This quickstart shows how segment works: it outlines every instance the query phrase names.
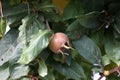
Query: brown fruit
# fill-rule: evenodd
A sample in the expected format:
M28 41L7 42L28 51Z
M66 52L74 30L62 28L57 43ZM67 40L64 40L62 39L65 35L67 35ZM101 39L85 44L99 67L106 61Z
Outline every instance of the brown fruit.
M55 33L51 38L49 45L50 50L55 53L60 53L64 50L61 49L65 48L69 48L69 40L66 34L58 32L59 33Z

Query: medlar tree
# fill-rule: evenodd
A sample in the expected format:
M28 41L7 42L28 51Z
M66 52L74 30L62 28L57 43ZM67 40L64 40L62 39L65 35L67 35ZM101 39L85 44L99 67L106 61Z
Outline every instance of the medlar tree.
M1 17L0 24L0 38L1 36L0 43L0 79L3 80L119 80L120 70L120 0L0 0L0 11ZM11 29L8 31L8 27Z

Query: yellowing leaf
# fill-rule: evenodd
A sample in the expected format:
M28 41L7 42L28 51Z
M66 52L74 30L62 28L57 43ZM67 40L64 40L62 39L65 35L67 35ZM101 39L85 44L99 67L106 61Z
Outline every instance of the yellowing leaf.
M52 3L59 8L60 12L61 15L63 11L66 6L70 1L71 0L52 0Z

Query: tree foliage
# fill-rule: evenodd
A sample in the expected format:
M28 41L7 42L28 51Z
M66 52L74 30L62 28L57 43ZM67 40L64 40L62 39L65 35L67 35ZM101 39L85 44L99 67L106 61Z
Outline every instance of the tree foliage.
M0 43L0 80L29 80L31 79L50 80L101 80L101 78L106 77L106 80L119 80L120 77L116 75L120 75L120 0L2 0L0 6L0 12L1 16L0 25L0 38L1 36ZM51 36L57 32L61 32L66 34L69 38L70 44L73 49L65 50L66 55L66 59L64 63L60 62L62 61L61 54L55 54L50 50L48 46L50 41ZM93 79L97 72L101 74L99 79ZM10 29L7 33L6 31L8 25ZM106 75L105 71L108 71L110 74Z

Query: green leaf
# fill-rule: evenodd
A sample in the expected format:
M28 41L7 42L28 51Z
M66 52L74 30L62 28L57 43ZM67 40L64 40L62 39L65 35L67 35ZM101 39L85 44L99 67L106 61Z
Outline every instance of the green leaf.
M82 68L78 63L72 60L71 63L71 65L69 66L64 64L60 64L56 62L52 61L49 60L49 64L57 71L65 76L66 76L73 79L78 80L85 80L86 78L86 77Z
M12 6L11 7L8 3L3 3L3 13L5 17L11 16L14 15L28 11L27 7L28 6L23 4ZM6 5L7 4L7 7Z
M66 7L63 12L63 20L67 20L73 18L75 18L83 14L84 12L83 7L82 9L82 5L80 1L81 0L71 0L70 2Z
M7 18L7 22L10 28L11 27L19 27L20 24L21 26L21 19L23 19L27 14L28 13L24 13L22 14L21 13L14 15L10 16Z
M105 4L104 2L106 1L102 0L97 1L99 0L80 0L82 4L83 8L86 14L87 13L94 11L101 11L105 9L103 9Z
M94 41L101 49L104 41L103 39L104 37L104 29L103 29L101 30L100 30L96 32L96 31L91 34L90 36L93 41ZM103 51L105 50L100 50ZM103 37L103 38L102 39L102 37Z
M120 42L114 41L115 40L106 42L105 46L105 50L106 52L108 57L114 62L118 65L120 65L120 56L119 58L120 54Z
M10 4L13 5L17 4L21 2L20 0L10 0Z
M81 35L88 32L88 30L82 26L81 25L79 21L79 19L78 19L74 21L68 26L67 30L66 30L68 35L70 39L74 39L74 40L78 38L80 38Z
M25 17L24 16L28 14L28 9L27 5L21 4L16 5L12 6L8 4L10 3L7 2L5 3L3 3L3 13L5 18L6 16L7 22L12 28L15 24L17 25L21 23L21 19Z
M101 54L100 50L97 46L91 39L86 36L83 36L77 40L73 41L73 44L75 48L79 53L81 55L86 59L92 63L95 64L100 64L101 60Z
M104 55L102 58L102 62L105 67L107 65L110 64L111 61L110 60L108 56L109 55Z
M79 74L81 79L86 79L86 76L83 69L77 62L73 61L72 60L70 67L70 68L78 74Z
M120 2L116 0L118 2L112 2L112 3L108 5L108 10L110 14L115 15L113 14L118 14L119 16L118 12L119 14L120 10L120 5L119 7L120 3ZM116 12L117 12L117 13L116 13Z
M65 55L66 57L66 61L64 62L68 65L71 65L71 62L72 58L71 53L65 53L69 55Z
M45 17L45 19L47 19L49 21L53 21L58 22L60 19L59 15L57 14L57 10L55 6L52 4L50 0L46 1L48 0L44 1L41 2L43 3L34 3L35 6L34 6L36 10L38 10L42 13L38 14L41 15Z
M4 34L5 33L7 24L5 19L1 19L0 22L0 32L3 36Z
M116 39L115 39L114 35L112 31L113 31L113 27L109 28L106 32L104 39L104 44L105 48L104 46L105 50L105 51L109 59L118 65L120 65L120 56L119 58L120 54L120 41Z
M117 15L115 15L114 19L115 17L114 21L114 24L113 24L116 31L120 34L120 13L119 11Z
M30 41L29 46L24 48L23 52L19 60L18 59L18 63L25 64L27 64L36 58L39 54L40 52L41 54L41 51L47 47L49 43L49 40L51 36L52 32L48 30L42 30L44 31L39 31L38 33L34 35Z
M66 20L72 18L80 17L78 16L85 14L83 13L88 13L94 11L99 11L103 10L104 2L104 0L97 1L95 0L90 0L92 1L87 0L83 1L85 0L82 1L80 0L71 0L71 1L64 10L63 15L63 19Z
M43 80L55 80L55 77L52 70L49 70L48 72L48 76L47 74L46 76L41 79Z
M29 67L24 65L12 65L10 68L10 79L15 80L21 78L23 76L24 76L28 75L29 69Z
M71 56L74 60L75 58L78 54L77 50L75 49L74 48L71 52Z
M14 49L12 57L9 59L9 62L12 66L12 64L16 64L22 53L23 45L21 44L17 44L16 48Z
M44 30L46 28L46 24L43 23L45 22L43 22L39 20L40 21L36 20L36 24L35 22L34 25L39 27L40 29Z
M48 57L49 57L50 53L48 49L47 48L45 49L40 53L40 56L45 62Z
M72 64L71 63L71 58L72 60L70 52L64 52L65 56L65 63L68 65ZM63 63L63 58L62 54L54 54L53 57L55 61Z
M90 12L90 13L83 15L79 17L79 22L83 27L88 28L97 28L101 26L101 25L98 19L101 13L99 12Z
M39 61L39 65L38 72L40 76L45 77L48 73L47 67L43 59L41 58Z
M41 80L55 80L55 76L51 73L44 78Z
M32 27L34 26L30 26L34 24L33 23L37 16L33 14L27 16L23 19L22 20L22 24L19 28L20 33L19 31L19 33L18 42L22 43L21 42L25 44L27 44L27 42L28 42L31 35L34 29ZM37 28L35 27L34 27L35 29ZM32 29L31 30L31 28L32 28ZM37 31L36 30L36 32L37 32Z
M120 78L120 77L117 76L119 75L114 74L112 75L107 77L107 80L119 80Z
M43 21L39 20L36 19L38 18L36 14L29 14L31 15L27 15L23 20L22 18L22 24L19 28L19 32L20 30L18 40L19 43L23 43L24 45L28 45L30 40L34 34L38 33L39 32L39 28L40 29L44 30L45 28L45 23L44 25Z
M0 66L0 79L3 80L7 80L10 75L9 70L9 66L8 68L9 64L10 63L7 63L2 66Z
M58 15L54 12L45 12L40 14L38 14L44 16L48 21L53 22L59 22L61 19L59 15Z
M61 62L62 64L63 58L61 54L56 54L58 55L54 54L53 57L54 60L58 62Z
M0 44L0 66L9 61L14 54L13 54L15 47L16 49L17 41L16 41L18 34L18 30L16 29L12 29L1 39Z
M44 2L40 4L36 3L35 6L35 8L43 12L53 12L55 10L55 6L53 4Z
M79 22L78 18L77 20L76 20L70 24L68 28L67 27L67 31L70 31L78 29L80 25Z
M19 79L16 80L30 80L30 78L23 77Z

